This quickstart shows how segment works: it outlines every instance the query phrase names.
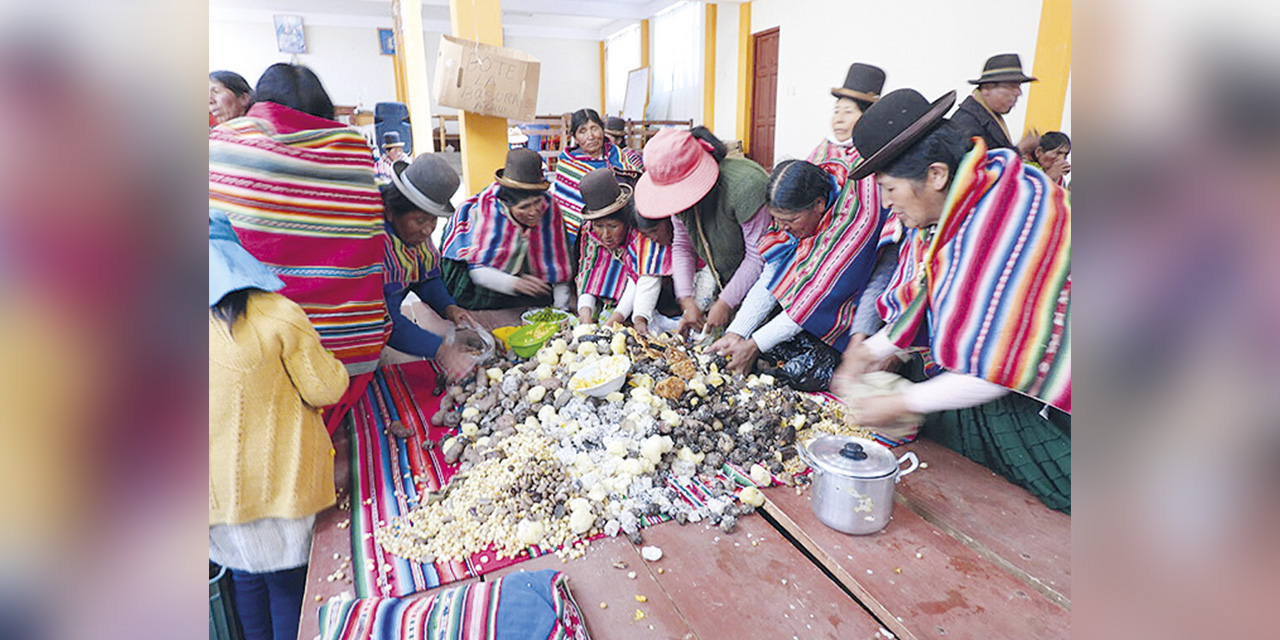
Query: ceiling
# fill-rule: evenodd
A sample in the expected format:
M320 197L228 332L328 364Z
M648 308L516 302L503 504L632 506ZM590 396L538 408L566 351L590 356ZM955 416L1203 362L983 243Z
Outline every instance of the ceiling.
M605 39L620 30L662 11L680 0L500 0L503 13L503 25L505 35L595 40ZM323 26L391 27L391 0L210 0L210 18L214 20L257 22L271 22L274 14L302 15L305 23ZM450 33L449 0L422 0L424 30ZM725 3L736 4L742 0L731 0Z

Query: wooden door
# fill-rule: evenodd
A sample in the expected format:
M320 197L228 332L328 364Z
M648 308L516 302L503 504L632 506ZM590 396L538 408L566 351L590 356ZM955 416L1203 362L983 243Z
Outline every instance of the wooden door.
M748 156L767 170L772 170L776 124L776 100L777 88L779 28L774 28L753 35L753 67L751 109L751 133Z

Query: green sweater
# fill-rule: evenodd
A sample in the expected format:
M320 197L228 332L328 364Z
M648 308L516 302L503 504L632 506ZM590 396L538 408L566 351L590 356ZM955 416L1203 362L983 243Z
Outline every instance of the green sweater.
M744 259L746 249L743 238L742 225L749 221L766 201L766 190L768 175L762 167L754 161L743 158L727 158L719 163L720 175L712 192L718 195L713 203L705 199L693 208L677 215L688 231L692 247L697 256L711 266L721 288L727 283Z

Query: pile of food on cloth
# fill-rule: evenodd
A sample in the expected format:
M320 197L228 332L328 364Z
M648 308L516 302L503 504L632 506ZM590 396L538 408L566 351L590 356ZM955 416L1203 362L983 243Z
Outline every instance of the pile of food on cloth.
M849 425L838 404L820 402L762 376L729 374L724 359L687 346L675 335L642 336L627 328L563 325L530 359L496 355L463 384L450 385L440 412L432 420L457 431L437 444L446 462L460 465L450 484L412 511L376 530L377 540L386 550L414 561L458 559L491 548L501 557L517 557L527 547L557 548L561 557L579 557L591 537L625 535L639 545L642 524L670 518L682 524L699 521L732 533L739 517L750 514L765 501L757 486L805 481L795 474L806 468L795 454L796 443L821 434L869 435Z

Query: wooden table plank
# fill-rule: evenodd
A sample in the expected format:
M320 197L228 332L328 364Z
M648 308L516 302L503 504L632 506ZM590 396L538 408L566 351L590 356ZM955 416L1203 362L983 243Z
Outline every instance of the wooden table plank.
M319 634L318 621L318 609L328 599L345 591L355 596L354 583L346 580L327 581L327 577L334 574L345 559L349 570L351 550L350 528L339 528L338 524L344 521L350 525L350 511L340 509L350 491L349 470L349 435L346 427L341 427L334 433L335 465L334 472L338 503L317 515L315 524L299 628L298 640L310 640ZM348 579L352 571L346 570Z
M744 638L812 639L825 638L874 638L882 626L763 517L755 515L742 518L735 533L727 534L701 524L680 525L670 522L645 530L645 543L663 549L663 559L646 565L701 640L740 640Z
M655 579L646 569L644 560L625 537L599 539L591 543L583 557L565 562L553 554L534 559L481 576L485 580L492 580L516 571L535 571L548 568L562 571L568 576L571 593L581 609L592 640L627 640L635 638L654 638L692 640L699 638L684 619L678 607L664 592ZM634 618L637 608L645 612L645 617L637 622ZM626 562L627 569L614 568L613 562ZM642 603L635 600L635 595L644 595L648 601ZM636 572L636 579L626 577L631 570ZM602 602L608 604L606 609L599 608Z
M853 536L831 529L818 521L812 510L809 490L798 496L791 488L779 487L766 490L766 511L829 569L875 615L900 638L1069 638L1071 613L906 508L895 508L889 527L873 535Z
M1064 607L1070 608L1071 584L1071 517L1048 508L1036 497L986 468L933 441L921 439L903 448L917 452L919 459L930 466L905 477L898 486L899 508L905 504L928 521L972 548Z

